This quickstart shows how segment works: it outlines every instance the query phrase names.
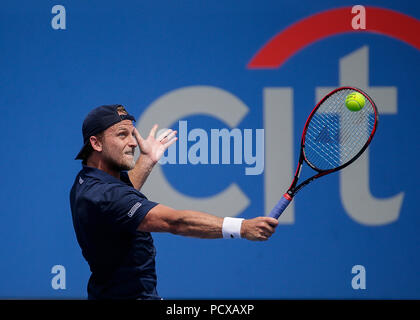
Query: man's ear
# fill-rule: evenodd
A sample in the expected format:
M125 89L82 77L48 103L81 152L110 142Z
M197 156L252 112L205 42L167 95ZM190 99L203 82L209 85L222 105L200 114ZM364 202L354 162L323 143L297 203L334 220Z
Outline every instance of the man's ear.
M103 147L102 143L99 138L95 136L91 136L90 139L90 143L94 151L101 152Z

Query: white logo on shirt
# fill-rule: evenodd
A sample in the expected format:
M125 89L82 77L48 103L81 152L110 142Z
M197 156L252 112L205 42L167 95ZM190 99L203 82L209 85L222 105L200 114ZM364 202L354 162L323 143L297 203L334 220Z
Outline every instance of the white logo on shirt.
M79 179L79 184L82 184L84 181L80 176Z
M133 215L142 204L139 202L137 202L137 203L133 205L133 206L128 213L128 217L129 215L130 219Z

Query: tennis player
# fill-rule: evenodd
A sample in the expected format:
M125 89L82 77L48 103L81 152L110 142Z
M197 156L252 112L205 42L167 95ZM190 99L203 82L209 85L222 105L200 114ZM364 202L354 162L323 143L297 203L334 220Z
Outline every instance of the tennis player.
M151 232L167 232L179 235L208 239L225 238L243 238L255 241L265 241L273 234L278 223L276 219L268 217L258 217L253 219L223 218L202 212L187 210L177 210L149 200L139 191L154 166L168 147L176 141L176 131L167 130L162 136L155 138L157 124L153 127L146 139L141 136L133 124L134 117L129 114L122 105L105 105L93 109L84 120L82 128L84 144L76 158L82 160L82 168L76 177L70 193L70 200L74 229L84 257L90 266L91 274L87 287L88 299L161 299L156 289L155 250ZM140 155L137 161L133 160L136 146L140 147Z

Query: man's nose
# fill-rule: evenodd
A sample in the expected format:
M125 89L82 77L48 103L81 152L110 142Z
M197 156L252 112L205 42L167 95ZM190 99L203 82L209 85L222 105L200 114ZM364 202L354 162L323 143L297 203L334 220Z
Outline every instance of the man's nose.
M130 147L136 147L138 144L136 139L134 135L135 134L132 134L129 142Z

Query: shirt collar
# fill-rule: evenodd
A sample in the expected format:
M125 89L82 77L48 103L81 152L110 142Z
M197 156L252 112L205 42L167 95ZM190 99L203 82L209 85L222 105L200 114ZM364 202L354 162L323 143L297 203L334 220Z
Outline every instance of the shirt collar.
M123 171L122 171L120 175L121 179L118 179L104 171L99 169L82 164L83 167L82 172L87 176L99 179L106 182L111 183L122 183L127 184L131 186L133 186L130 180L129 179L127 172Z

